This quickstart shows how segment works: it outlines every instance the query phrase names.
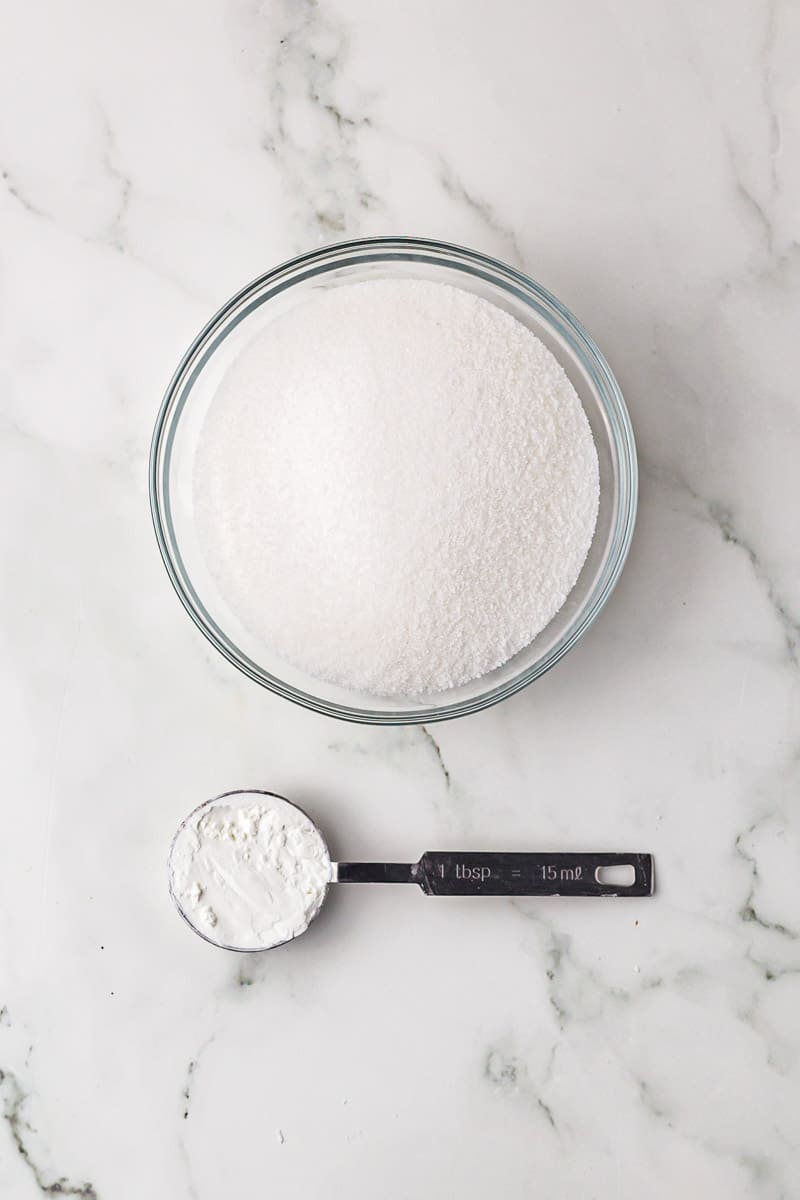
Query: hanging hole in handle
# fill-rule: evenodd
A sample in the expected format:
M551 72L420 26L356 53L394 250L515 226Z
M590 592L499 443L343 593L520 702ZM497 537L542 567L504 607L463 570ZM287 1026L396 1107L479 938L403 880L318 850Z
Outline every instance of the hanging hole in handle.
M630 887L635 883L636 875L633 865L629 864L615 864L596 867L595 879L598 883L609 886L624 887Z

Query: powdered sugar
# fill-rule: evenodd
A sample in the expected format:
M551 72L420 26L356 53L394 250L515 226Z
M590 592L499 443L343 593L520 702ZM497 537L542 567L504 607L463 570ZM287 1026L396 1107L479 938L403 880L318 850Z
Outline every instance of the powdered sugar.
M496 306L456 287L410 279L367 282L325 289L270 324L233 364L213 400L200 439L194 474L194 506L201 545L220 592L245 626L275 652L312 675L368 694L409 696L435 693L478 677L508 660L551 621L575 583L591 543L598 511L598 463L590 428L574 389L551 352L523 325Z

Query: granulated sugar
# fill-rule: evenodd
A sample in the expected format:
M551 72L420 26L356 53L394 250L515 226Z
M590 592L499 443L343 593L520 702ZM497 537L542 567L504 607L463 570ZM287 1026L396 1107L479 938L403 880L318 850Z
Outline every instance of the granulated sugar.
M417 280L388 280L344 285L317 293L273 322L245 349L226 375L211 405L200 439L194 474L195 513L203 551L221 594L249 631L285 660L318 678L373 695L429 695L469 681L499 666L531 641L557 613L575 583L591 543L598 510L598 463L591 432L577 395L554 356L527 328L496 306L456 287Z

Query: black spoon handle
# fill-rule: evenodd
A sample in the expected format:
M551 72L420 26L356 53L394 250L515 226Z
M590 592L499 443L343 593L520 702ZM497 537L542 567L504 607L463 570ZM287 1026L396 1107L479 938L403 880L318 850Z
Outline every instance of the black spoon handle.
M654 887L653 860L651 854L633 853L575 853L553 852L515 853L445 852L425 852L417 864L376 863L338 863L336 878L338 882L379 882L416 883L429 895L512 895L641 897L651 895Z

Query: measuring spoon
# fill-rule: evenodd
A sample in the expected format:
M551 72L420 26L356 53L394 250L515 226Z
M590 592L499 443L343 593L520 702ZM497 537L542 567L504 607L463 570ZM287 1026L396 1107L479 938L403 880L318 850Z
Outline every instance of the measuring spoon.
M530 852L427 851L415 862L332 862L322 833L301 807L274 793L250 790L226 793L199 806L180 825L173 840L169 857L170 893L181 915L198 935L222 948L240 951L257 951L274 948L302 933L321 910L331 884L386 883L418 885L427 896L560 896L634 898L651 896L654 886L653 856L647 853L538 851ZM202 919L203 908L189 903L176 878L190 838L195 838L204 818L223 806L226 813L251 811L260 803L287 814L295 824L302 822L302 835L315 853L313 866L319 866L317 892L309 906L307 892L300 898L308 907L295 922L294 932L278 932L276 939L254 944L241 944L215 934L215 927ZM243 864L238 868L220 867L221 879L238 900L244 897L250 905L258 903L257 892L247 895L246 880L235 872L247 872L260 884L252 866ZM276 885L289 889L296 886L292 878L269 882L265 895L274 896ZM286 892L288 904L294 898Z

